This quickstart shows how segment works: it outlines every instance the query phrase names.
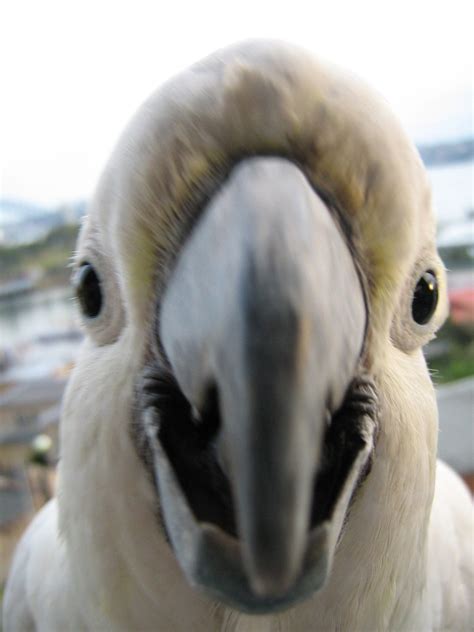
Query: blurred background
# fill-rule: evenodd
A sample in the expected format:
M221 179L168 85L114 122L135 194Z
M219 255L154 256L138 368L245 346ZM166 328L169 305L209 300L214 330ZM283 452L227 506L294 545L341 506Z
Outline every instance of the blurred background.
M473 485L474 335L474 204L473 195L474 153L472 39L472 7L469 1L433 2L331 2L321 6L310 1L214 3L203 0L197 3L97 2L66 2L6 0L2 5L0 132L0 587L4 581L14 545L32 515L53 493L58 449L57 436L61 396L82 338L69 283L69 262L81 220L101 169L128 119L149 93L168 77L218 47L247 37L275 37L293 41L361 75L385 96L418 147L431 179L438 222L438 245L449 272L450 319L438 337L425 351L437 388L441 419L440 454Z

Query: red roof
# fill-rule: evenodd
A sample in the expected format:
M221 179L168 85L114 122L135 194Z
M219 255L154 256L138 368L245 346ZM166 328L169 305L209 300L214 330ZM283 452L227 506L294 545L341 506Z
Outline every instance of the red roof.
M464 289L458 289L449 291L450 314L453 322L458 325L470 324L474 323L474 288L468 288Z

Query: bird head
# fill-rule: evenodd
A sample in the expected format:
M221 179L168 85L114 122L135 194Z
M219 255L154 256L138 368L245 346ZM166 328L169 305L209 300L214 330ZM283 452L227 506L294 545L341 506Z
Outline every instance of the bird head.
M79 556L89 547L114 550L129 575L151 592L159 565L181 568L180 575L193 590L245 612L260 613L286 608L320 590L327 583L340 547L377 463L391 461L384 437L404 432L394 411L404 374L411 382L430 383L420 350L443 321L445 309L445 275L436 251L430 192L419 156L382 100L357 79L287 44L254 41L222 50L169 81L144 104L125 131L101 179L81 232L75 262L74 283L87 337L66 394L63 417L60 512L66 540ZM436 447L432 428L426 434L427 463L432 464ZM425 407L433 418L432 392Z

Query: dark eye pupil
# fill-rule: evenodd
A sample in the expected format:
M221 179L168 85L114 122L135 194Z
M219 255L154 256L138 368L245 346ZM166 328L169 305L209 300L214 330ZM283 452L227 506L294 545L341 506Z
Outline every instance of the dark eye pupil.
M89 263L85 263L80 266L77 272L73 282L80 305L84 315L90 318L94 318L98 316L102 307L102 293L100 281L93 266Z
M412 308L412 313L414 321L421 325L426 324L432 316L436 308L438 300L438 283L435 274L431 271L426 271L420 278L416 286L413 297Z

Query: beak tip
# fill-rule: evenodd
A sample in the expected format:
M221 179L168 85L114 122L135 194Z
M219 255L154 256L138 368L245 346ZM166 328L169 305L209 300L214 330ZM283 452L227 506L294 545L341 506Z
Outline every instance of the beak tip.
M271 559L263 559L257 553L246 560L246 572L249 584L255 596L262 598L278 598L287 593L291 588L296 580L299 573L300 565L300 561L297 557L292 556L288 559L283 559L277 554Z
M284 578L280 578L275 575L271 575L265 576L260 575L250 577L250 586L255 596L261 598L277 598L282 596L290 589L293 582L291 577Z

